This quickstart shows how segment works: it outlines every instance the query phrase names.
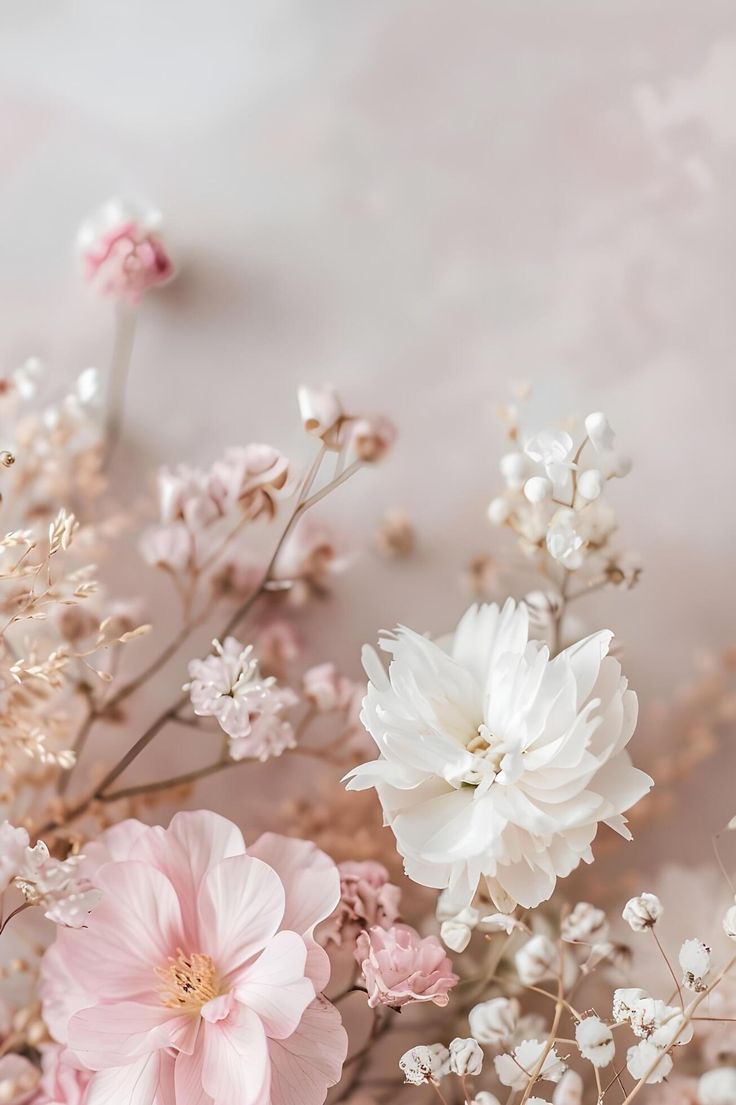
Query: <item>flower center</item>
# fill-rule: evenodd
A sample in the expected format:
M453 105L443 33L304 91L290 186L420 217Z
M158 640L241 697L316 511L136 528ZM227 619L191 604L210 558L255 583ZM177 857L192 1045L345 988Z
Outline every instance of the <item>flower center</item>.
M176 957L169 957L168 965L155 968L155 972L160 980L159 990L161 994L162 1002L167 1007L189 1013L198 1013L201 1007L219 995L219 981L214 963L209 956L197 953L185 953L178 948Z

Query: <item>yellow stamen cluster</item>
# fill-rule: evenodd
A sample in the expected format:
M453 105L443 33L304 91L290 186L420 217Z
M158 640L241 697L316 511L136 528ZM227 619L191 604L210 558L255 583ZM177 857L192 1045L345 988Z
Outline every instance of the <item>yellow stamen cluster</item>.
M209 956L197 953L186 954L178 948L176 957L170 957L167 966L156 967L155 971L162 984L159 988L164 1006L190 1013L198 1013L203 1005L219 995L219 983L214 963Z

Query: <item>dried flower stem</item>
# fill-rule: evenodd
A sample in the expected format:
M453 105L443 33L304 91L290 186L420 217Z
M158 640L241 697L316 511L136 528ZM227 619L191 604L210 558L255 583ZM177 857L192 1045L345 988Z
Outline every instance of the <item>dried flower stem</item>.
M120 437L123 421L126 388L134 342L137 316L135 309L121 302L116 309L115 335L107 388L107 402L105 418L105 449L103 459L103 470L108 468Z
M551 1028L543 1050L532 1072L528 1083L521 1098L520 1105L525 1105L542 1070L545 1062L554 1045L565 1004L563 974L562 950L560 946L559 952L560 962L555 1012Z

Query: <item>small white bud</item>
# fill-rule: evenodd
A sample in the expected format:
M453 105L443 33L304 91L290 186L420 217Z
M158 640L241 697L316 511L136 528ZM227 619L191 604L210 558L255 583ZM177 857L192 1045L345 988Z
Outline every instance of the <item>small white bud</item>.
M603 478L601 472L597 469L587 469L579 474L577 481L577 489L581 496L589 501L594 501L601 495L603 488Z
M503 525L509 517L511 510L510 506L506 499L502 497L496 497L490 503L487 509L487 516L490 522L495 525Z
M483 1053L481 1047L474 1038L457 1038L452 1040L449 1046L449 1071L461 1077L470 1076L474 1077L481 1073L483 1064Z
M524 495L530 503L537 504L546 500L552 492L552 485L550 480L545 477L535 476L527 480L524 486Z
M511 1039L517 1028L520 1012L520 1004L516 998L497 997L478 1004L472 1008L469 1014L469 1027L472 1035L479 1043L489 1045L504 1045Z
M638 1080L648 1075L646 1079L646 1084L657 1084L667 1077L673 1067L673 1062L670 1056L648 1040L642 1040L637 1044L630 1048L627 1053L627 1068L632 1077ZM654 1064L654 1068L648 1073Z
M601 412L594 412L585 417L585 429L588 436L595 449L600 452L613 450L615 435L605 414Z
M559 958L557 950L553 942L546 935L538 934L524 944L515 955L515 964L520 981L525 985L536 985L542 980L555 977L559 968Z
M652 927L663 913L663 907L656 895L645 892L640 895L629 900L626 904L622 913L622 917L634 931L640 932Z
M558 1084L555 1088L552 1099L553 1105L582 1105L583 1086L583 1082L582 1078L578 1072L568 1068L563 1075Z
M505 454L500 460L499 465L501 473L510 489L518 490L523 486L528 469L528 462L523 453L517 452Z
M471 926L463 922L457 918L442 922L440 929L440 935L443 942L447 947L456 952L460 953L466 949L471 939L473 930Z
M683 942L679 954L679 961L683 974L683 985L687 988L696 992L702 992L707 988L703 980L711 970L711 949L701 941L697 939L688 939Z
M723 919L723 927L724 931L729 938L736 940L736 905L729 908Z
M501 1105L497 1097L489 1091L482 1090L471 1100L470 1105Z
M601 1068L610 1064L614 1058L615 1048L612 1032L598 1017L592 1016L579 1021L575 1029L575 1037L582 1057L588 1060L595 1066Z
M718 1067L703 1074L698 1083L697 1098L699 1105L732 1105L736 1100L736 1068L730 1067Z
M563 920L561 924L561 936L564 941L571 943L579 942L588 943L606 942L608 934L608 924L605 913L588 902L579 902Z

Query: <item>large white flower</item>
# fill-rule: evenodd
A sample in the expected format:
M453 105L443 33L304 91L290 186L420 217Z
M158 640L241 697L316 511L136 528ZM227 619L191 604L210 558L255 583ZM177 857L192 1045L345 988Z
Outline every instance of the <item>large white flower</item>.
M603 630L568 648L551 660L546 645L528 639L527 607L508 600L501 611L496 604L470 607L449 641L435 642L403 627L381 640L381 647L392 656L387 675L372 648L363 653L369 683L360 718L378 746L380 758L354 769L349 776L349 789L376 788L387 824L393 828L408 876L420 884L448 890L458 911L471 901L482 876L499 908L509 909L514 901L531 908L550 897L558 877L567 876L581 861L592 862L591 844L601 820L630 840L623 814L649 790L653 780L633 766L626 750L637 720L637 701L614 658L607 655L612 634Z

